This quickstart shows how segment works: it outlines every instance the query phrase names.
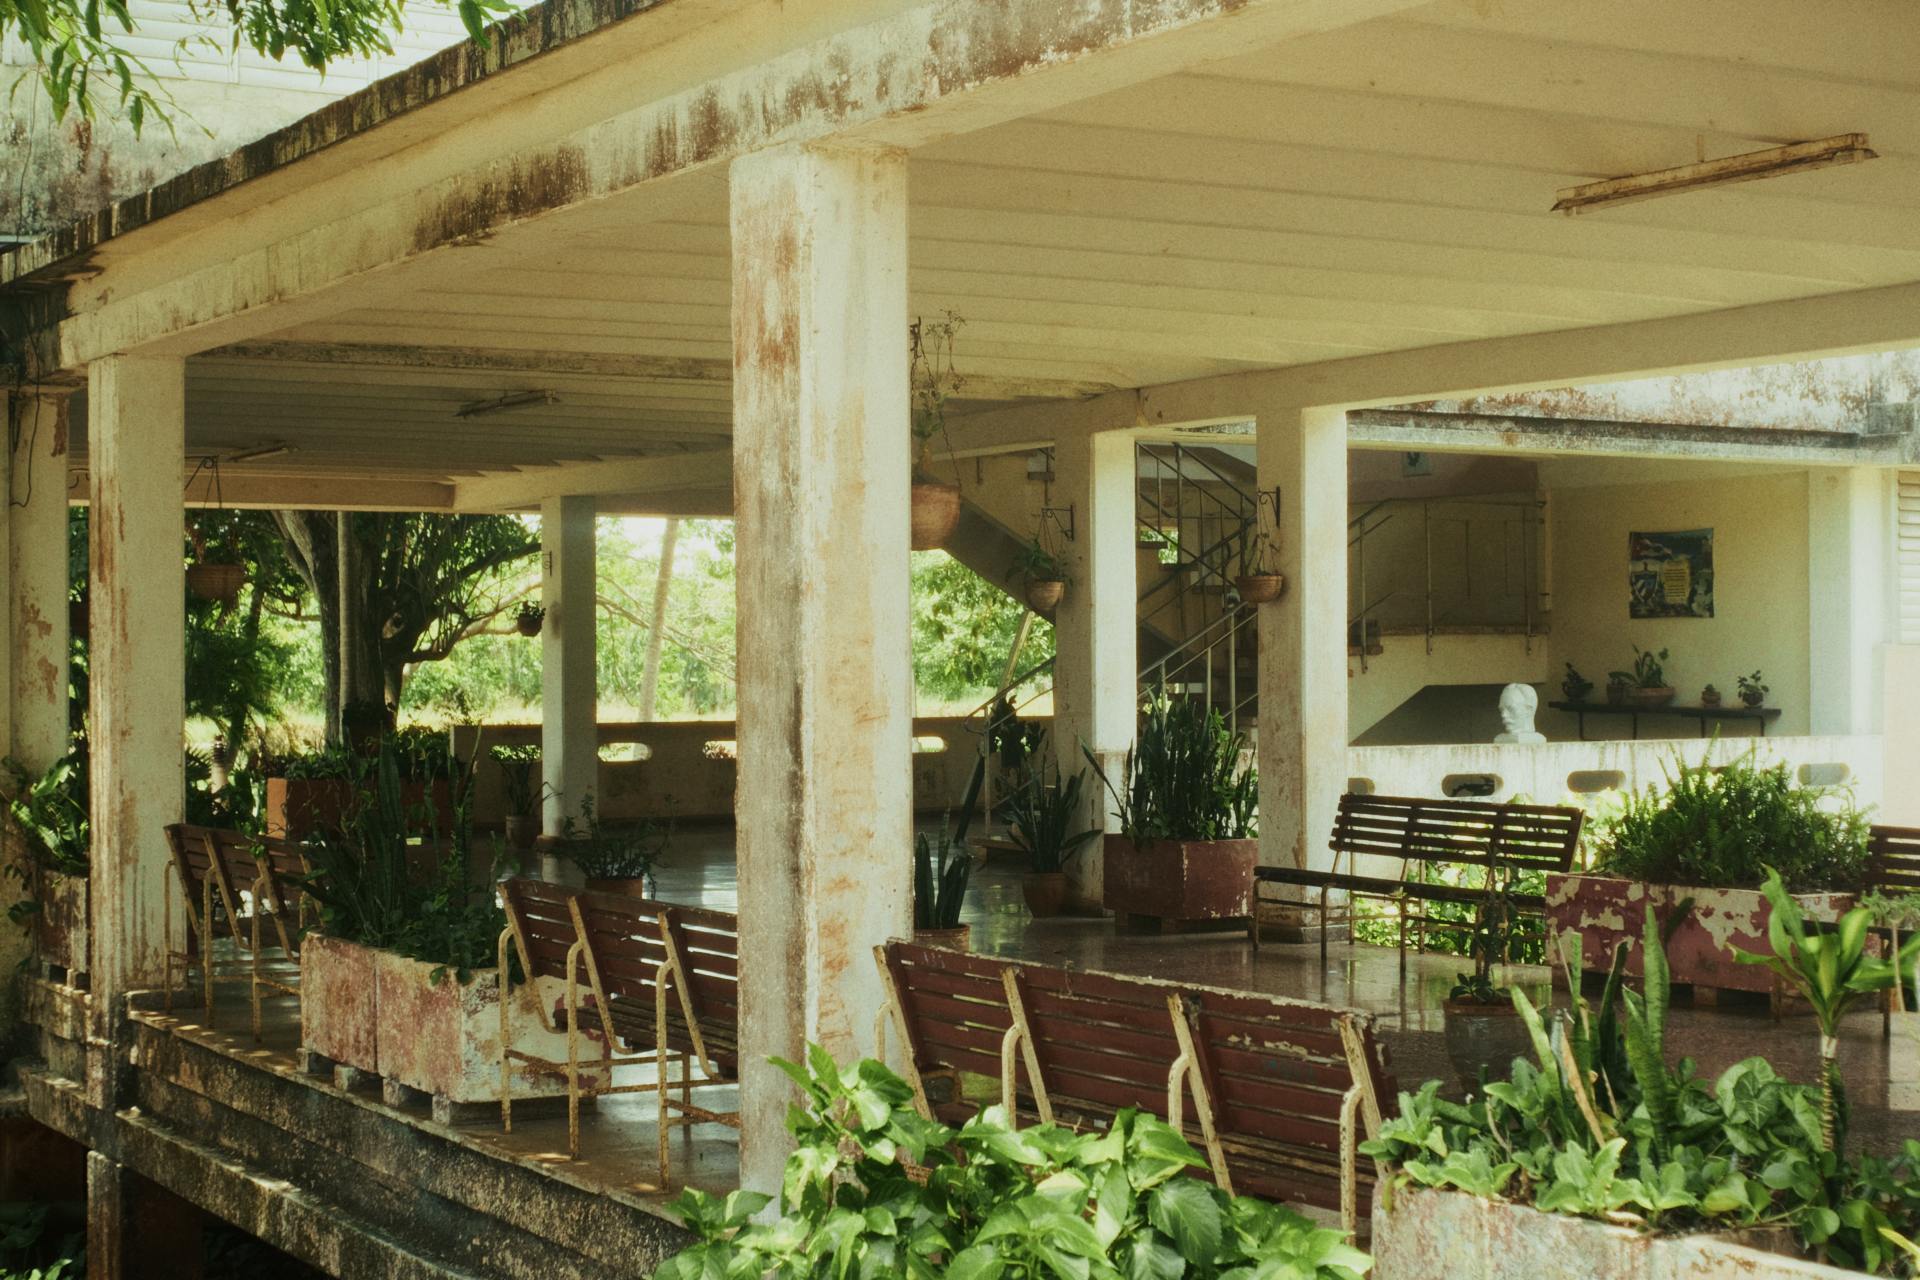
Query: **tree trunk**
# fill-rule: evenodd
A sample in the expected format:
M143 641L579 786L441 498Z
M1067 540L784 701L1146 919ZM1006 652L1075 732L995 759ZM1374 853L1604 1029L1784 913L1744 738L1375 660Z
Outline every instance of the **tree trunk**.
M237 763L241 757L241 750L246 730L246 706L244 697L236 697L222 717L222 733L226 743L229 763ZM257 643L262 623L265 593L259 581L251 584L251 597L242 632L247 645L251 650Z
M382 644L382 621L374 616L371 551L363 535L367 532L352 513L337 512L337 578L339 597L339 682L336 714L343 724L351 717L367 726L390 726L393 708L389 703Z
M679 519L667 518L662 536L659 565L646 648L638 714L642 723L654 720L659 669L662 653L665 621L673 572Z
M320 630L326 743L337 747L345 741L341 723L340 633L337 534L338 524L335 513L314 511L277 511L273 513L294 566L315 598Z

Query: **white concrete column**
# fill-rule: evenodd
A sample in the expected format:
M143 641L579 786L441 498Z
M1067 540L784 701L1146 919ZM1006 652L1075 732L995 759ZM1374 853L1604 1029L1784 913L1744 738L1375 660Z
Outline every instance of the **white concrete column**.
M739 751L736 806L741 933L741 1180L746 1187L776 1193L789 1140L783 1124L793 1085L766 1063L771 1054L798 1061L811 1040L844 1061L873 1052L872 1028L882 997L871 948L910 931L912 813L909 633L909 421L906 268L906 164L901 154L789 146L744 157L731 168L732 293Z
M165 827L184 815L184 362L177 358L113 357L94 362L89 370L90 534L90 652L92 975L95 1004L162 981L164 895L168 890Z
M1818 735L1870 734L1880 731L1883 678L1882 645L1887 641L1892 567L1891 472L1875 468L1818 468L1809 470L1809 689L1808 732Z
M548 788L543 805L543 830L556 836L567 818L580 816L584 800L595 791L598 761L596 647L595 504L592 497L577 495L546 499L541 509L542 603L546 611L542 631L542 777Z
M38 394L19 392L13 400L11 473L7 528L9 593L13 643L11 659L11 755L35 773L43 771L68 750L70 638L67 464L70 388Z
M1137 483L1136 444L1132 433L1119 431L1075 435L1060 441L1055 451L1054 502L1072 504L1074 537L1059 546L1071 583L1055 616L1054 747L1064 777L1088 767L1081 747L1091 750L1114 785L1122 785L1125 755L1133 744L1137 727L1138 679ZM1101 900L1103 881L1102 845L1096 841L1085 848L1069 868L1075 892L1095 903ZM1117 830L1111 797L1098 785L1089 789L1090 821Z
M1343 411L1280 406L1257 416L1257 480L1262 493L1278 491L1277 562L1288 583L1281 601L1259 606L1259 694L1260 862L1276 866L1323 866L1334 814L1346 783L1348 739L1346 493L1346 425Z

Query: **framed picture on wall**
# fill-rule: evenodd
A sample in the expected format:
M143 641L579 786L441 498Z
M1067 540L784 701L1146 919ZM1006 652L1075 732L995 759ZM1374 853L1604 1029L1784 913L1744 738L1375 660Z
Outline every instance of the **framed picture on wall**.
M1713 532L1712 528L1666 532L1629 532L1630 618L1710 618L1714 616Z

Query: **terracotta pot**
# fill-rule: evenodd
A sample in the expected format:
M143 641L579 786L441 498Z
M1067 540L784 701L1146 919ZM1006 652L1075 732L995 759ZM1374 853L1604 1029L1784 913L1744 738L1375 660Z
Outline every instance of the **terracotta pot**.
M1103 902L1108 909L1121 914L1181 921L1246 919L1252 915L1254 870L1257 862L1258 840L1190 841L1154 840L1137 843L1122 834L1104 836Z
M1022 895L1031 914L1036 918L1051 918L1061 914L1068 891L1068 880L1064 872L1034 872L1022 877Z
M964 951L968 950L970 935L970 925L963 925L948 929L915 929L913 941L918 945L943 948L951 950Z
M1610 683L1606 689L1606 700L1609 705L1625 705L1627 702L1628 686Z
M1739 696L1744 705L1751 709L1758 709L1764 705L1765 695L1757 693L1753 694L1743 693Z
M1676 690L1670 686L1630 687L1625 692L1625 698L1628 705L1645 708L1661 707L1671 703L1676 695Z
M197 597L230 607L236 603L240 591L247 580L247 569L240 564L204 562L191 565L186 569L186 580L189 591Z
M1485 1068L1489 1079L1506 1079L1513 1058L1531 1055L1531 1039L1523 1020L1511 1004L1488 1005L1472 1001L1448 999L1444 1004L1446 1047L1458 1082L1467 1092L1478 1092L1481 1069Z
M1256 604L1269 602L1279 599L1285 591L1285 575L1272 573L1235 576L1235 586L1243 602Z
M540 820L530 815L510 815L505 818L505 839L509 848L521 852L527 852L533 850L540 831Z
M1722 696L1717 690L1710 692L1703 690L1700 699L1701 706L1716 708L1722 704Z
M1025 589L1025 598L1028 605L1033 612L1041 614L1049 614L1058 606L1064 595L1066 584L1063 580L1045 579L1037 579L1028 582Z
M911 548L915 550L932 550L944 545L958 523L961 499L959 485L953 484L915 482L911 487Z

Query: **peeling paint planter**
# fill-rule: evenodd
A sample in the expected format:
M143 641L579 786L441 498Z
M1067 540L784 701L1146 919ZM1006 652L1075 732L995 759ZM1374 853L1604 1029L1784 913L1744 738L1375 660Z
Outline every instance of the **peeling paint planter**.
M1451 1191L1398 1187L1374 1199L1371 1246L1375 1259L1372 1280L1456 1280L1468 1276L1490 1280L1539 1280L1543 1277L1570 1275L1568 1259L1577 1259L1578 1275L1604 1280L1676 1280L1680 1277L1740 1276L1745 1280L1838 1280L1860 1274L1705 1234L1648 1236L1627 1228Z
M1643 973L1639 942L1648 905L1664 925L1682 902L1692 898L1692 908L1674 929L1666 947L1673 982L1716 988L1766 993L1772 990L1772 976L1765 967L1739 964L1732 956L1734 950L1770 952L1767 933L1771 909L1758 889L1710 888L1644 883L1615 877L1548 874L1546 890L1546 916L1552 933L1577 935L1581 940L1583 966L1589 972L1606 973L1616 945L1627 943L1626 973L1637 976ZM1818 892L1792 895L1808 920L1831 923L1857 904L1857 894Z
M288 839L300 839L317 830L338 828L361 801L362 791L351 781L334 778L283 778L267 778L264 819L268 832ZM446 834L454 829L450 786L443 778L429 783L408 781L402 784L402 801L408 810L408 829L417 833L433 830ZM432 809L431 820L418 815L428 804Z
M1103 901L1106 908L1118 914L1166 922L1200 922L1246 920L1253 914L1254 873L1258 854L1257 840L1189 841L1155 840L1137 844L1125 835L1104 836Z
M474 970L464 983L449 969L433 980L438 965L338 939L312 937L302 949L302 1045L310 1052L451 1104L498 1102L500 1081L500 1004L497 969ZM551 1060L566 1060L566 1037L546 1030L540 1001L558 999L557 988L524 984L512 990L508 1012L515 1046ZM515 1099L564 1095L565 1081L515 1074ZM582 1078L590 1084L603 1083L606 1072L597 1061L603 1052L596 1034L584 1032Z

